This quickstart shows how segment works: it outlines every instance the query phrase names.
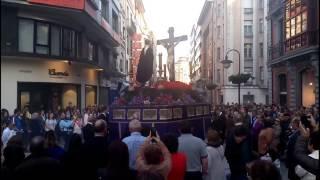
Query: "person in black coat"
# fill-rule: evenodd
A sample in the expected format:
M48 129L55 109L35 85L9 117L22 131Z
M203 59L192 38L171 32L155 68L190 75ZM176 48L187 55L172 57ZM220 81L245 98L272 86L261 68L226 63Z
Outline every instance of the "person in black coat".
M137 81L142 84L142 86L151 78L153 71L153 62L154 58L152 46L150 41L146 39L145 42L145 46L142 50L140 56L139 62L137 70Z
M94 136L94 119L92 118L90 119L89 119L87 124L82 128L83 138L85 143L91 142L93 140Z
M33 113L31 117L29 129L30 131L30 139L32 139L34 137L38 136L42 136L44 132L43 126L42 125L42 121L39 115L39 113Z
M86 152L85 159L85 165L87 166L87 170L90 174L92 178L96 177L96 173L97 169L106 167L107 165L108 159L107 154L108 148L107 129L107 125L105 121L100 119L95 122L94 130L95 130L94 138L92 140L85 142L84 147L84 152Z
M228 138L226 142L225 156L229 164L231 173L231 179L247 179L247 172L246 167L247 169L247 164L251 159L251 151L249 142L248 137L248 129L242 125L239 125L235 127L233 131Z

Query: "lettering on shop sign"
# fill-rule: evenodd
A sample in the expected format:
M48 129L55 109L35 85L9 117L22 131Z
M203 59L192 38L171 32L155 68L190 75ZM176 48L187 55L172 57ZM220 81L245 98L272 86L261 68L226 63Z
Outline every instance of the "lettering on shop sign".
M19 70L19 72L26 73L32 73L32 70Z
M69 76L69 73L65 71L66 72L58 72L54 69L48 69L50 77L51 76L53 76L60 77L60 78L64 76Z

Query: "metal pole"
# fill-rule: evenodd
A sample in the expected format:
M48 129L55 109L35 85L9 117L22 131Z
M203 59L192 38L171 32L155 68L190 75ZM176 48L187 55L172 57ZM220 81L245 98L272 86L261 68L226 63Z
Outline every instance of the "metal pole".
M238 74L239 78L238 89L238 104L240 107L240 89L241 85L240 76L241 65L240 67L241 62L240 58L240 54L238 51L239 61L239 70Z

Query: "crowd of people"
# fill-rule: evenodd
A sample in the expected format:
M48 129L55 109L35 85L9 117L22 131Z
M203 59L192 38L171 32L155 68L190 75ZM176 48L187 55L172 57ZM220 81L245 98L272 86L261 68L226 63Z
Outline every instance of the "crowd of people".
M181 122L179 128L180 136L167 132L160 137L155 128L151 128L147 133L143 133L147 128L137 119L130 120L128 124L129 135L121 139L110 139L108 135L108 108L104 106L88 107L82 114L77 108L70 106L58 112L35 112L31 114L26 110L22 113L16 109L11 117L7 111L3 110L1 120L5 125L2 132L1 137L3 159L1 171L1 178L6 179L67 179L142 180L242 180L250 179L255 180L281 180L280 167L284 163L288 171L288 179L292 180L299 179L309 180L316 179L319 175L319 109L315 106L308 108L303 107L294 111L277 105L259 105L255 104L239 106L238 104L213 106L211 127L207 129L206 139L200 139L192 134L193 128L187 120Z

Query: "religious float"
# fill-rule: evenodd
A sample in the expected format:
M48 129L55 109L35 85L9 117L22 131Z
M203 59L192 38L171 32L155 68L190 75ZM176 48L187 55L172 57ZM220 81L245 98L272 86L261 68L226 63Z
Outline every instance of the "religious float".
M135 90L129 91L123 96L116 99L110 108L110 136L113 138L122 138L129 135L128 122L133 119L139 119L141 122L144 128L149 129L152 127L156 129L160 136L166 133L172 133L178 135L179 133L179 124L183 121L189 121L193 129L193 134L204 139L206 131L210 125L211 118L210 111L210 104L203 102L205 101L196 91L192 90L190 85L175 81L175 82L160 81L151 87L136 88Z
M140 57L137 70L136 81L139 85L130 87L125 93L114 101L110 108L110 121L109 119L110 134L111 138L122 138L130 134L128 126L130 120L135 119L139 119L145 129L155 128L160 136L167 133L179 134L179 124L183 121L189 121L193 129L193 134L204 139L206 131L210 125L211 120L210 109L211 109L210 104L206 103L206 99L198 92L192 89L192 86L181 82L175 81L174 58L174 48L179 42L187 39L187 36L174 37L174 28L170 27L168 32L169 34L169 39L158 40L156 45L162 45L168 50L167 67L164 63L164 70L162 70L162 55L159 53L159 73L160 79L154 83L150 83L150 78L151 80L154 59L152 46L152 42L146 39L144 48L140 52ZM167 82L166 71L168 67L169 77L170 81ZM162 76L162 72L164 72L164 77L161 81ZM131 73L130 78L133 78Z

